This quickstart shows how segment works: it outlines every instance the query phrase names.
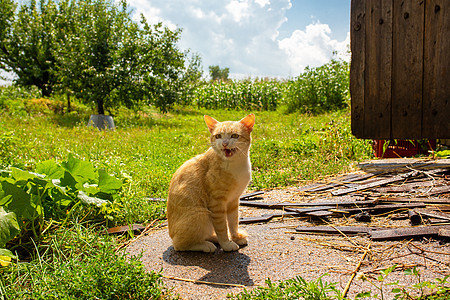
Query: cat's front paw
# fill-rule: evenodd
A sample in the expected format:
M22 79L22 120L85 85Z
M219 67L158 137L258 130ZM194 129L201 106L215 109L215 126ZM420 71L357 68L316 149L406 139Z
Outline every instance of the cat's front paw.
M232 235L232 240L236 243L241 246L249 244L248 243L247 238L248 234L244 231L245 230L239 229L237 233Z
M235 251L239 249L238 243L237 245L234 241L227 241L225 242L220 244L223 250L228 252L231 251Z

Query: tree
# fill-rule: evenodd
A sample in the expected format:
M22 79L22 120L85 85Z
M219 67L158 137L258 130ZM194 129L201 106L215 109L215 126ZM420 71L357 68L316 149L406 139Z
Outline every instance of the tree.
M153 104L163 111L167 111L173 103L177 102L183 90L182 83L200 68L195 64L187 64L186 55L178 49L176 45L182 30L172 31L160 24L150 26L142 15L140 23L133 21L127 4L124 0L117 6L114 0L54 0L41 0L38 9L33 1L27 6L22 6L15 20L10 21L11 25L4 40L8 51L1 56L6 65L19 76L19 83L27 85L33 84L46 89L45 96L55 88L74 95L85 102L96 104L99 115L105 113L105 108L112 108L120 105L135 106L141 103ZM33 80L27 80L30 69L34 75ZM46 83L39 82L36 78L47 79ZM15 62L21 60L21 66L16 66ZM23 57L22 53L32 53Z
M229 68L225 68L221 69L218 65L213 65L215 66L209 66L209 70L212 82L213 81L221 80L223 81L227 81L228 79L229 72Z
M19 10L16 17L15 14L16 5L9 0L1 0L0 11L1 12L0 23L1 27L0 38L1 45L0 50L0 67L8 71L12 71L18 76L17 83L23 85L36 85L42 92L43 96L49 96L51 93L56 82L54 72L56 69L52 46L56 45L51 34L52 27L56 17L56 6L54 2L41 0L38 6L35 0L32 0L28 5L22 5Z

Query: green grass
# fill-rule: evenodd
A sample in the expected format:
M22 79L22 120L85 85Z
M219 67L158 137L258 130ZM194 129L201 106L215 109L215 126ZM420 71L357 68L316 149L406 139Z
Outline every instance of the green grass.
M66 160L69 153L80 159L92 162L95 167L104 169L121 179L128 178L120 200L124 208L117 222L121 223L134 222L148 222L156 218L164 218L164 207L143 201L145 197L166 197L169 183L173 173L186 160L208 149L209 133L203 121L203 115L208 114L219 120L238 120L250 112L242 111L214 111L194 109L180 109L168 115L160 115L154 112L135 114L129 111L122 112L114 119L117 126L115 131L100 131L85 126L89 115L82 116L73 114L65 115L18 116L0 115L0 148L3 154L0 162L4 165L9 164L32 172L38 162L50 159L60 162ZM369 143L352 137L349 126L349 110L313 116L294 114L285 115L278 112L257 112L251 154L253 169L253 180L249 188L254 190L281 187L297 184L305 180L313 180L319 177L348 171L355 161L369 158L371 154Z
M130 257L120 252L115 252L115 242L108 235L100 235L92 229L76 223L72 226L58 229L50 235L46 235L37 246L32 262L19 262L6 268L0 268L1 277L0 284L0 299L7 299L147 299L168 299L172 297L169 291L162 286L161 274L153 272L146 272L138 257Z

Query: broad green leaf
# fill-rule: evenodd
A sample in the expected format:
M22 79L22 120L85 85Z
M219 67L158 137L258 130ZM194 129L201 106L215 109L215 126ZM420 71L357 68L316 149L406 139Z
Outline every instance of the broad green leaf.
M70 173L77 182L83 184L90 181L94 181L97 179L97 175L92 164L89 162L83 161L76 158L70 153L67 162L64 162L61 164L64 169Z
M11 174L13 178L17 181L26 181L29 179L35 178L38 175L25 171L21 170L17 168L11 168L12 173Z
M12 263L11 262L12 259L17 259L17 258L10 250L6 249L0 249L0 266L7 266Z
M66 171L64 171L64 174L60 181L60 185L63 187L68 187L75 188L78 182L76 180L71 174L70 172Z
M26 219L31 220L36 209L31 205L31 198L29 194L28 194L20 188L6 181L1 181L2 187L5 195L11 195L11 201L6 205L8 210L16 213L17 217Z
M41 162L36 165L36 170L38 173L45 174L46 178L53 179L59 179L63 176L64 172L64 168L63 168L54 161L52 160L46 160L48 161Z
M105 171L101 169L102 170L98 170L99 178L98 186L102 192L107 193L114 193L122 187L122 182L114 177L110 175Z
M78 197L84 204L91 205L95 205L98 207L102 206L103 203L107 203L109 201L94 197L88 196L87 194L82 191L79 191L78 196Z
M20 228L18 223L17 220L16 214L13 212L6 212L4 208L0 206L0 247L4 247L6 243L12 239L20 232ZM0 253L0 255L4 255L2 254Z

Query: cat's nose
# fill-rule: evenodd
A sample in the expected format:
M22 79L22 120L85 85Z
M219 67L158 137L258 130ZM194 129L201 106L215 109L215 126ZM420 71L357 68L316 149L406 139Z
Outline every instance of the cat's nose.
M224 147L228 146L229 142L228 140L224 140L223 139L222 144Z

